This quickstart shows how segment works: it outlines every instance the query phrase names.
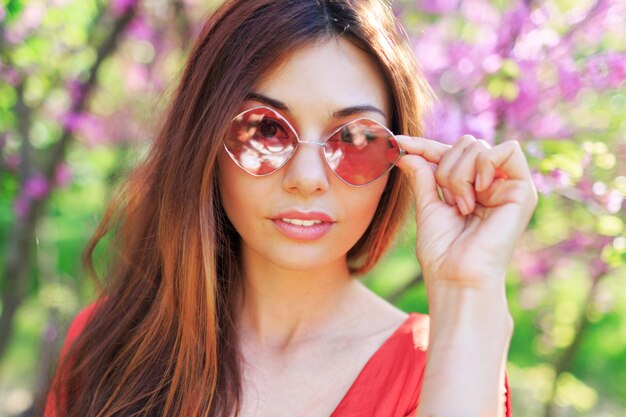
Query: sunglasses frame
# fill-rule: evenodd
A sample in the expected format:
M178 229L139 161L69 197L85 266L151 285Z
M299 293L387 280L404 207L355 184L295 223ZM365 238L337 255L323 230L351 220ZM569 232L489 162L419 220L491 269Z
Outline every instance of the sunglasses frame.
M322 152L327 165L334 175L344 183L352 187L359 188L370 184L379 179L391 170L402 156L406 155L407 151L401 148L394 134L385 126L381 123L370 118L362 117L352 120L342 125L324 137L322 142L310 141L301 140L297 130L292 125L280 112L267 106L260 105L252 107L241 112L231 119L231 124L244 114L251 111L261 109L265 109L270 111L276 115L287 124L288 128L294 133L297 142L291 155L279 166L273 171L263 174L257 174L251 173L241 166L237 159L231 152L226 145L226 140L223 141L224 148L235 164L245 172L250 175L257 177L262 177L273 174L286 165L297 151L300 144L313 144L324 148L330 138L349 124L363 120L371 121L385 129L389 133L389 137L394 139L400 153L394 161L387 169L374 179L362 184L355 185L346 181L333 170L327 157L325 152Z

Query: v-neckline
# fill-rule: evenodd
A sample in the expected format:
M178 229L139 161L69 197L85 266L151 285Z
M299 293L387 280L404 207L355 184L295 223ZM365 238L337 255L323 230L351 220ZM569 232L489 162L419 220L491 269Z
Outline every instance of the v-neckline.
M408 313L408 316L398 327L378 348L370 357L366 362L359 373L333 411L329 417L335 417L335 414L340 411L346 401L348 400L355 388L363 377L365 373L373 364L374 360L378 358L379 354L391 343L405 326L413 317L415 313Z

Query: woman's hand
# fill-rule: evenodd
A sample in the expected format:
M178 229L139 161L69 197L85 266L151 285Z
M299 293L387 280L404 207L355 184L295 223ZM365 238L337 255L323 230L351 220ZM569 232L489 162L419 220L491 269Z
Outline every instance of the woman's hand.
M417 239L416 254L422 268L427 287L451 286L457 288L472 288L483 290L503 288L505 275L517 242L527 225L536 206L538 198L526 159L517 141L510 141L491 147L484 141L475 139L472 135L464 135L452 146L427 139L398 135L398 142L407 152L396 165L410 178L416 206ZM437 186L441 187L445 202L439 195Z

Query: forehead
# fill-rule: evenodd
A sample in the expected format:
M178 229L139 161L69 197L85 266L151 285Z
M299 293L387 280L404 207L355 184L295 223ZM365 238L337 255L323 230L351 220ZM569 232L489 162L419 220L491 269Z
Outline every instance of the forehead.
M376 113L368 113L367 116L389 124L390 110L390 99L383 76L373 58L346 39L338 37L307 45L286 55L279 65L269 71L260 78L253 88L255 92L278 99L287 105L291 111L290 115L303 123L330 119L333 112L348 107L366 105L375 106L383 110L387 117Z

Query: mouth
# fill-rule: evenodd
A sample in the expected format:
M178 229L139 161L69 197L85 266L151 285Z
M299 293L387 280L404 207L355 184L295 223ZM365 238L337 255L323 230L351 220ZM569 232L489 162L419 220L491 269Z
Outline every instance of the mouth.
M280 213L272 217L272 220L282 220L289 223L301 226L305 226L322 223L334 223L335 219L328 213L321 211L306 211L298 209L292 209Z
M276 219L291 224L298 226L310 227L319 224L324 223L320 220L306 220L300 219L286 218L282 218L280 219Z
M278 219L272 219L272 221L276 227L282 234L291 239L303 241L308 241L321 239L329 233L335 224L334 222L325 222L318 219L314 220L294 219L286 217Z

